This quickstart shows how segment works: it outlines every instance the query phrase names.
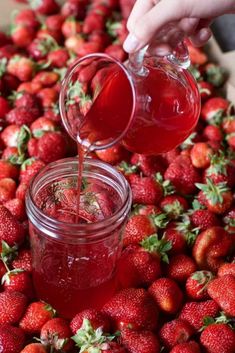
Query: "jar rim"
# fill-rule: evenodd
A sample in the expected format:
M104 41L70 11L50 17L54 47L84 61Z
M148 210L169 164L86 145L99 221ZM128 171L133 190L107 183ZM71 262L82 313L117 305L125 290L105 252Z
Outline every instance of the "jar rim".
M63 159L50 163L40 170L32 179L26 194L26 210L28 215L29 221L45 234L51 238L54 238L62 241L68 239L76 243L98 240L104 238L108 228L111 233L128 214L130 209L132 200L130 187L126 179L118 170L106 163L89 157L84 159L84 165L92 167L97 167L107 172L118 181L123 194L122 205L111 216L99 221L92 223L69 223L58 220L48 216L37 206L34 200L34 189L37 185L38 182L42 182L43 174L47 176L54 171L54 172L58 169L63 171L62 167L67 168L67 172L72 171L70 172L76 173L78 166L78 159L73 157ZM63 174L59 175L57 173L57 178L63 177Z

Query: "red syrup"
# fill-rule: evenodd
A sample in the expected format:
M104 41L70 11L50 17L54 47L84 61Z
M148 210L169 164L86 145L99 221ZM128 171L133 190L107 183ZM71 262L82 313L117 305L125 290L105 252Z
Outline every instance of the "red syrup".
M179 69L181 73L171 68L170 73L168 66L164 65L153 67L146 65L150 73L145 77L137 78L136 85L136 103L135 114L131 124L126 134L123 139L123 144L128 150L144 154L154 155L166 152L174 148L181 143L191 134L197 123L199 117L200 107L200 102L199 95L195 81L191 75L187 70ZM111 75L107 83L103 86L102 90L93 103L90 109L87 113L79 129L79 134L81 139L85 139L92 143L103 140L110 139L114 139L122 133L131 117L133 105L133 96L130 84L122 68L116 67L116 73Z

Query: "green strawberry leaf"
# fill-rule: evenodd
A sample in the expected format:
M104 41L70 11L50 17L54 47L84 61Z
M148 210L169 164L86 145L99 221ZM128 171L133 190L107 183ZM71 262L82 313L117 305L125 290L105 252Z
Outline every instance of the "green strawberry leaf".
M1 243L2 250L1 251L1 258L5 265L13 260L18 254L18 248L15 244L13 247L10 247L6 242L2 240Z
M169 259L167 253L169 251L172 249L172 243L163 238L161 239L159 239L157 234L154 234L150 236L141 241L140 244L145 250L151 253L155 253L158 254L163 262L169 263Z
M0 80L4 74L5 74L7 66L7 62L8 62L7 58L3 57L5 58L0 59Z
M31 137L31 132L29 128L25 125L23 125L20 130L17 141L17 145L19 156L24 155L24 154L27 150L27 144L29 140Z

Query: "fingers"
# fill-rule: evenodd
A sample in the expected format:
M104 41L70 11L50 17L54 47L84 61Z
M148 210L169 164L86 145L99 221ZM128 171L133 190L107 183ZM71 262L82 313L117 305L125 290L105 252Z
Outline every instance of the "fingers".
M153 2L153 0L137 0L134 5L133 7L127 23L127 27L130 32L134 27L136 22L139 18L140 18L150 10L151 10L154 5L161 0L157 0L157 2Z
M205 45L210 38L212 34L210 28L202 28L194 34L195 35L190 36L190 40L194 46L199 47Z

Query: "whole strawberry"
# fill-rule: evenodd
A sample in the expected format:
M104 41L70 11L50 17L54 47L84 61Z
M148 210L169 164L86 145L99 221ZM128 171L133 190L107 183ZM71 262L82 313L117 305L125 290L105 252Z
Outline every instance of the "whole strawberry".
M186 199L183 197L179 195L175 194L166 196L161 200L160 205L161 208L171 219L175 219L179 218L180 215L187 211L188 207L188 203Z
M206 209L196 209L190 213L190 220L192 224L195 228L198 227L202 231L206 230L214 226L218 226L220 225L220 221L216 215L216 214Z
M223 115L229 106L229 101L221 97L213 97L206 101L206 102L203 106L201 112L202 118L209 123L218 122L220 122Z
M108 302L104 305L103 310L114 322L116 328L123 328L142 329L153 330L157 327L158 314L158 310L153 300L146 290L142 289L127 288L122 290L118 293Z
M218 278L217 278L210 282L208 286L208 293L211 298L219 305L221 309L231 316L235 316L235 277L232 275L225 275L225 276Z
M194 328L185 320L179 318L174 320L166 322L162 327L159 334L161 340L163 344L166 348L170 349L176 345L182 343L187 342L195 332Z
M33 158L29 158L31 159L27 159L21 166L20 176L19 179L22 184L28 184L33 177L45 166L45 163L41 160Z
M180 283L185 282L191 274L197 270L197 266L195 262L190 256L183 254L178 254L171 257L168 266L167 264L166 272L168 276L169 277L176 281Z
M204 320L204 318L208 316L213 317L217 315L219 311L219 307L215 301L211 300L206 300L208 301L196 302L187 302L183 307L180 314L180 319L186 320L195 330L199 330L203 326Z
M187 279L186 284L186 292L188 297L195 300L203 300L208 299L207 287L214 277L212 273L209 271L196 271Z
M133 203L147 204L157 204L163 196L163 189L160 183L155 178L151 177L143 177L136 175L138 174L134 174L129 177L132 193L133 199Z
M40 338L42 343L47 346L52 346L55 350L59 350L68 351L71 349L73 344L70 338L71 336L71 331L69 327L69 325L64 319L58 318L53 318L45 323L41 329Z
M129 218L129 219L125 228L123 236L123 242L124 246L127 246L131 244L137 244L147 237L155 233L156 233L156 229L157 229L151 217L150 216L142 215L134 215Z
M171 353L201 353L201 352L199 344L194 341L189 341L191 342L182 343L175 346L170 352Z
M233 275L235 278L235 263L233 262L231 263L225 263L222 265L220 267L217 274L219 276L217 277L221 277L227 275Z
M128 352L133 353L159 353L160 351L160 345L158 340L155 334L150 331L134 331L127 329L121 331L121 340L123 345L127 348Z
M155 301L157 305L160 310L167 314L175 314L181 307L183 303L183 294L176 282L169 278L161 278L156 280L155 280L149 288L148 291L151 295Z
M174 186L177 192L184 194L191 194L195 193L196 189L195 184L199 182L201 178L199 173L196 168L192 165L190 158L186 156L180 155L170 164L165 172L164 177L166 180L170 180Z
M198 142L194 144L190 152L190 155L193 166L197 168L207 168L210 164L210 157L213 153L213 151L211 147L205 142Z
M90 323L94 330L95 329L102 328L103 332L107 332L106 333L110 331L110 322L108 317L103 313L94 309L87 309L77 314L72 320L70 324L70 327L73 334L77 334L75 333L81 328L83 324L83 320L85 319L89 320Z
M49 15L58 12L59 8L59 6L56 0L29 0L29 2L33 10L39 14L44 15Z
M40 343L31 343L24 347L24 349L19 353L47 353L47 350L45 346Z
M40 331L44 324L55 316L55 310L48 304L40 301L38 302L34 302L30 304L29 305L20 321L19 326L28 334L35 334L40 333Z
M8 324L4 323L0 328L0 342L1 352L4 353L19 353L23 347L25 342L25 336L23 330L17 327L14 327Z
M212 324L205 328L200 337L200 341L202 345L207 353L234 353L235 351L235 333L233 329L227 325L225 324Z
M27 300L25 295L21 293L12 291L7 291L0 293L0 323L1 325L6 324L14 324L18 323L22 316L25 310L27 304Z
M25 236L25 232L23 227L11 213L8 209L1 205L0 206L0 241L4 240L4 241L8 243L8 245L12 246L16 244L21 244L23 241Z
M25 249L21 249L18 253L17 257L13 260L12 264L13 268L17 269L21 269L30 272L32 272L32 257L31 250Z
M9 271L3 276L2 280L3 288L8 291L15 291L20 292L24 294L29 298L32 299L34 295L33 290L32 280L30 276L29 272L25 271L21 269L16 269Z

